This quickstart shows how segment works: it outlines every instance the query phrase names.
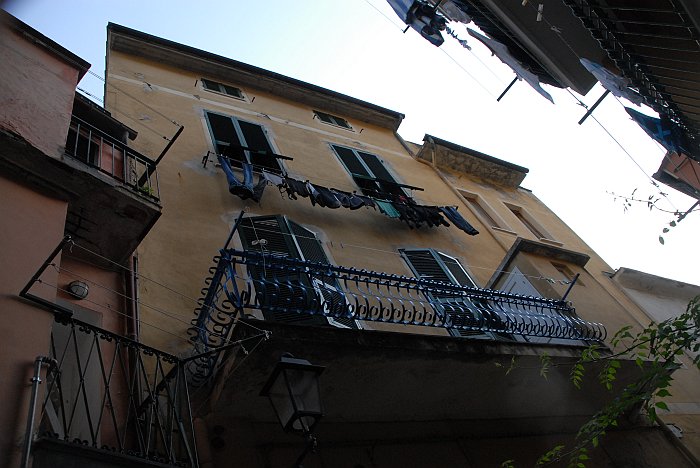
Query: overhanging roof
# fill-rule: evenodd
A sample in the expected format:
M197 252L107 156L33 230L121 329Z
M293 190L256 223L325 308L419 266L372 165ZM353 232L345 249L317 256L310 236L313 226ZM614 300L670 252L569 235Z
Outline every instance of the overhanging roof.
M154 61L205 75L207 77L216 78L236 84L249 87L301 103L306 104L314 108L391 129L397 130L404 116L403 114L315 85L241 62L122 26L110 22L107 29L108 35L108 49L149 59Z

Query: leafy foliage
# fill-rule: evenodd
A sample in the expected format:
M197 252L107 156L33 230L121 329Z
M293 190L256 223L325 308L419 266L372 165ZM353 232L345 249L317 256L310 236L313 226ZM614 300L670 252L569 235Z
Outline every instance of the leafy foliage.
M683 314L658 324L653 323L635 334L630 326L623 327L611 339L612 348L621 350L611 355L603 354L601 345L594 344L585 349L578 360L573 364L570 374L570 382L580 390L589 363L600 362L603 366L597 377L599 383L612 392L623 360L635 362L640 371L639 377L619 390L614 398L578 430L574 446L568 449L563 445L558 445L540 457L535 466L542 466L565 460L568 468L585 468L585 462L589 460L588 449L597 447L608 429L616 427L621 419L634 411L639 410L647 415L652 422L657 420L656 411L669 409L663 398L671 396L669 389L674 371L680 367L677 357L685 353L690 354L694 366L700 369L700 296L691 300ZM539 357L541 364L540 375L546 378L552 364L550 356L545 353ZM514 468L515 460L507 460L505 468ZM513 362L509 371L515 366Z

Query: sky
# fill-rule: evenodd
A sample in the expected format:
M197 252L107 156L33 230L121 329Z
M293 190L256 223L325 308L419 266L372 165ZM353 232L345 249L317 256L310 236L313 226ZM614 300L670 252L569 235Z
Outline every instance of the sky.
M420 143L426 133L528 168L530 172L522 185L531 190L613 268L626 267L693 284L700 284L697 267L700 262L700 250L692 247L700 231L700 212L693 213L666 234L661 232L675 216L635 203L626 212L620 196L659 197L659 207L672 211L689 209L695 200L662 185L663 197L649 179L658 168L665 151L628 118L621 103L610 95L593 113L600 125L590 118L582 125L576 124L585 111L568 91L543 85L556 101L552 105L521 80L498 103L496 99L515 75L466 31L464 25L452 24L458 36L469 41L471 52L449 36L439 49L411 30L403 32L404 26L385 0L271 0L258 2L233 0L199 2L172 0L60 0L0 0L4 9L92 64L92 71L103 77L107 22L112 22L238 60L358 98L406 114L398 133L406 140ZM88 74L78 86L93 96L103 98L103 82ZM585 96L577 96L590 106L604 91L598 84Z

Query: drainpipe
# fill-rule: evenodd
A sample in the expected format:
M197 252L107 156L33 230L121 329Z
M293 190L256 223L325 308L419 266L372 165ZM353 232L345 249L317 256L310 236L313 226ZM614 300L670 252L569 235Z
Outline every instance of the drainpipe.
M127 328L127 336L135 341L139 342L140 336L140 322L138 302L138 258L135 253L131 258L131 267L126 274L127 302L128 312L126 328Z
M38 395L39 385L41 382L41 368L44 363L57 367L57 360L44 356L38 356L34 363L34 373L31 380L32 384L32 391L30 401L25 437L24 438L24 445L22 453L21 468L27 468L29 465L29 461L34 433L34 428L36 413L36 403Z

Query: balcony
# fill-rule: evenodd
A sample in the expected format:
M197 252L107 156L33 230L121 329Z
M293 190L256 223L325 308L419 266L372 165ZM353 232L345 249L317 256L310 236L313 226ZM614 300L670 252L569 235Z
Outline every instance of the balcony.
M50 355L43 360L48 364L45 378L41 387L44 399L39 399L36 408L38 430L33 434L34 442L31 448L34 468L86 466L108 467L125 466L137 467L170 466L194 467L198 466L188 388L181 359L75 319L57 317L52 334Z
M286 446L290 465L300 441L283 433L267 400L258 395L279 357L287 352L327 368L320 378L324 412L317 434L323 451L330 447L349 447L366 443L434 439L526 436L573 431L614 395L598 384L595 378L587 379L579 391L570 382L571 366L587 342L604 339L606 331L601 325L581 320L568 302L516 295L346 267L311 262L259 252L223 249L212 267L190 332L196 358L188 361L188 382L207 391L198 394L208 426L219 431L228 451L244 458ZM616 382L624 386L638 370L633 362L623 362ZM546 379L540 374L542 354L548 355L549 369ZM587 371L596 376L603 366L593 362Z
M137 195L154 202L159 202L159 189L155 162L149 158L128 147L127 144L99 129L78 117L72 115L65 150L66 155L87 165L110 177L124 186L129 188Z
M207 279L208 287L194 318L191 338L197 352L206 352L219 346L226 341L237 318L256 317L275 322L287 322L311 325L334 325L345 328L356 328L377 323L397 325L396 331L419 333L426 328L447 330L441 334L509 343L526 343L532 338L579 346L585 342L604 340L607 331L601 324L588 322L578 317L570 303L564 301L511 294L500 291L474 288L403 276L318 263L258 252L223 249L211 271L213 276ZM201 383L210 377L217 363L210 359L190 368L195 383Z

